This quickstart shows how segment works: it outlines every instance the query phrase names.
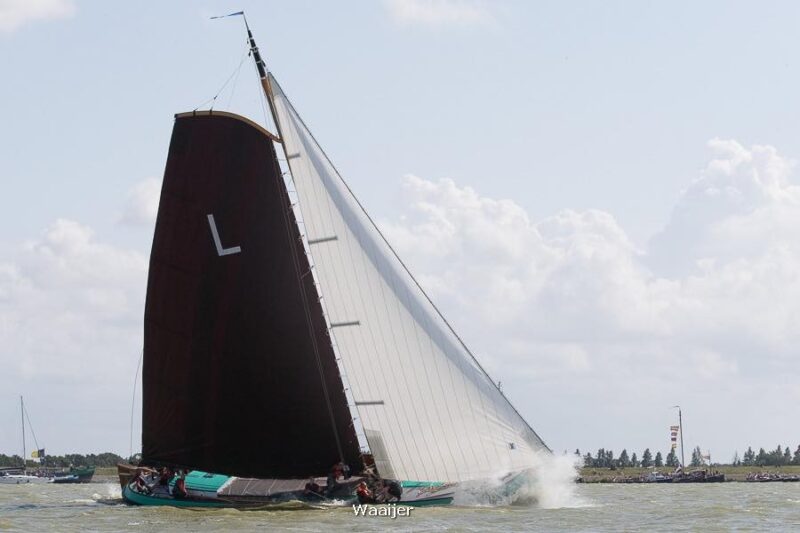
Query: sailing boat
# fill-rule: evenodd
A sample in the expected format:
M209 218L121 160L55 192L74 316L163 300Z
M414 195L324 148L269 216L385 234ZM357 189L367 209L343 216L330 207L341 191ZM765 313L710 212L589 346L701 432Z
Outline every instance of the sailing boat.
M20 395L20 408L22 435L22 465L21 469L16 471L17 473L10 473L6 471L0 473L0 484L16 484L46 483L54 481L51 477L32 475L27 474L26 459L25 420L26 413L24 405L24 399ZM44 450L37 449L34 453L36 457L44 457Z
M150 261L144 327L142 463L151 470L119 465L124 500L138 505L246 506L291 500L352 499L359 481L402 487L401 502L417 505L450 503L459 483L500 479L511 489L536 465L536 455L550 450L496 386L397 256L312 135L262 59L245 18L250 47L276 131L272 132L244 117L220 111L193 111L176 115L164 177Z

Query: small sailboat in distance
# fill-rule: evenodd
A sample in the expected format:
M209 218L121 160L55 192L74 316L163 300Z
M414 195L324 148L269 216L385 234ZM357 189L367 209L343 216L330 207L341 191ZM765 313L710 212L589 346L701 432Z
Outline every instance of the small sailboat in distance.
M290 500L353 500L359 482L366 481L381 499L417 505L450 503L459 483L500 479L511 488L536 466L538 454L550 450L497 387L406 268L337 171L266 66L245 19L249 44L276 130L271 131L242 116L212 110L177 113L168 154L150 260L144 327L142 466L119 465L124 500L134 504L221 507L246 507Z
M22 447L22 464L20 469L4 469L0 474L0 484L36 484L53 482L53 478L48 476L31 475L27 473L26 458L26 432L25 425L26 413L23 396L20 396L20 409L21 425ZM44 458L44 449L38 449L38 443L37 448L33 453L34 457L40 458Z

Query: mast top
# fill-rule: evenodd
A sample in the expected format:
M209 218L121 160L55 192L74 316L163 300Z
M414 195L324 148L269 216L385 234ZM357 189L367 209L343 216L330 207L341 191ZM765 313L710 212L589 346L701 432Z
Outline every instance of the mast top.
M252 32L247 21L244 11L240 11L226 15L211 17L213 19L225 18L235 16L242 16L247 32L250 51L253 57L265 96L269 105L270 111L277 130L278 128L277 118L274 107L272 89L267 74L268 71L256 43ZM276 137L271 134L270 136Z
M242 13L248 35L251 52L255 61L259 76L263 80L267 78L266 68L263 59L262 59L258 48L256 44L251 30L250 29L243 11Z
M249 27L244 11L240 11L225 15L209 17L212 19L218 19L236 16L242 16L247 30L250 49L256 63L259 75L261 79L266 79L267 70L254 39L252 32Z

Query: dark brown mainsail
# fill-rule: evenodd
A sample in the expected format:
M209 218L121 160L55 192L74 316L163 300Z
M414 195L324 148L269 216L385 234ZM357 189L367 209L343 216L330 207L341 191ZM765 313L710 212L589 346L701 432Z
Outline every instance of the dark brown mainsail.
M342 458L355 471L360 470L360 452L343 386L308 263L272 143L265 130L236 115L203 113L176 116L163 184L150 263L145 316L143 387L143 459L146 464L170 464L230 475L265 478L292 478L323 474Z

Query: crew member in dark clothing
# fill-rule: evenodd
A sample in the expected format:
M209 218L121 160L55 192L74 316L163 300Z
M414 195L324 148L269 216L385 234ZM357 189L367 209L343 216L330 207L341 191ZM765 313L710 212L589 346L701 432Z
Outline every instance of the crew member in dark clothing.
M311 477L306 484L303 493L305 497L313 499L321 497L321 489L320 485L316 483L315 478Z
M176 481L173 490L173 497L180 499L186 498L188 495L185 484L185 471L181 469L179 477Z
M334 472L330 472L327 477L326 482L326 496L330 498L334 495L333 494L337 487L336 477Z
M173 475L172 470L168 467L163 467L161 470L158 484L162 486L167 486Z
M403 490L401 485L398 481L394 480L384 480L384 485L386 488L387 497L386 501L400 501L402 494Z

